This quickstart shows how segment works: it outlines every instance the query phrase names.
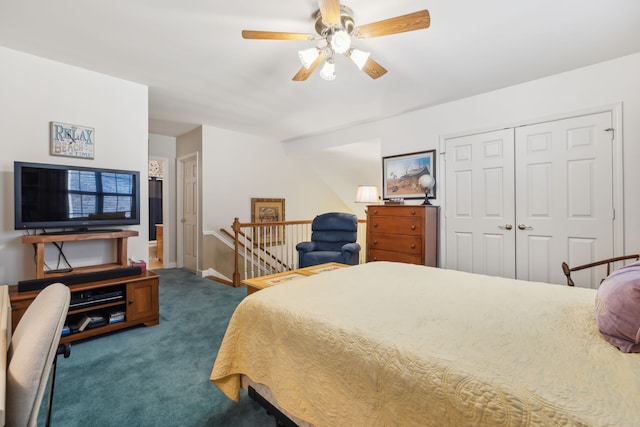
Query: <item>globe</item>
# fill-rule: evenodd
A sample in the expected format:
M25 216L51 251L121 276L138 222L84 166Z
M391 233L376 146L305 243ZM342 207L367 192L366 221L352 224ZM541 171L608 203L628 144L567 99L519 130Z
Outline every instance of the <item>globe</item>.
M430 189L434 186L435 182L435 179L429 174L425 174L420 177L418 182L421 187L428 193Z
M424 189L425 193L425 199L423 203L425 205L430 205L431 203L429 202L428 195L431 189L435 184L435 179L429 174L425 174L421 176L420 177L418 181L419 185Z

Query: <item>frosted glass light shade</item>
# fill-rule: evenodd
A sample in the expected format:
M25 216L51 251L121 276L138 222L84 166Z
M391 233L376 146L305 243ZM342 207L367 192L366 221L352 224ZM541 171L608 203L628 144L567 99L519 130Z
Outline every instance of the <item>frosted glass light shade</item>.
M334 80L336 76L335 71L335 65L334 63L327 60L324 65L320 72L320 75L322 79L330 81L330 80Z
M356 49L352 49L349 56L356 66L361 70L368 60L370 53L366 52Z
M355 203L373 203L377 204L379 201L379 195L377 186L359 185L357 191Z
M318 57L319 53L318 48L312 48L306 49L298 52L299 58L303 66L308 70L313 63Z
M335 32L331 38L331 47L334 52L338 53L343 54L349 50L351 42L351 38L347 32L342 30L340 30Z

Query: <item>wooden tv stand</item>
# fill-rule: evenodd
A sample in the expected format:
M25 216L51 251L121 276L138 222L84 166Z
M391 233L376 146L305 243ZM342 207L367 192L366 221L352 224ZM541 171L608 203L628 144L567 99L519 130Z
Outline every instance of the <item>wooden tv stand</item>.
M92 266L79 267L75 268L71 274L103 271L108 269L119 268L127 266L128 261L127 252L127 238L137 236L139 232L132 230L91 233L49 234L29 235L22 237L22 243L30 243L35 245L36 251L36 278L55 277L71 273L59 273L45 272L44 268L45 248L46 243L73 241L104 240L114 240L117 248L117 254L115 262L111 263Z
M73 326L85 315L98 314L106 317L107 324L62 336L61 343L71 342L142 324L150 326L159 324L159 277L155 272L146 271L141 274L97 281L69 285L72 300L65 325ZM22 237L22 242L34 244L36 248L36 274L38 279L57 277L62 281L64 276L123 268L127 266L127 238L138 235L138 231L126 230L122 231L92 233L31 235ZM74 268L72 272L44 272L44 257L45 243L94 240L107 239L114 240L117 251L117 260L112 263ZM27 308L41 291L18 292L18 285L10 285L9 291L12 313L12 329L15 329ZM124 312L124 320L109 324L109 315L117 312ZM81 303L74 301L86 296L94 297L92 302L82 298Z
M126 314L123 321L96 327L61 337L61 343L71 342L126 328L132 326L142 324L150 326L159 324L159 276L153 272L147 271L139 275L122 277L114 279L78 284L69 286L73 299L83 294L122 291L122 296L113 300L101 301L86 305L69 309L65 324L70 326L76 323L84 314L97 313L107 316L111 313L122 311ZM9 290L12 312L12 326L14 330L27 308L41 291L18 292L18 285L10 285Z

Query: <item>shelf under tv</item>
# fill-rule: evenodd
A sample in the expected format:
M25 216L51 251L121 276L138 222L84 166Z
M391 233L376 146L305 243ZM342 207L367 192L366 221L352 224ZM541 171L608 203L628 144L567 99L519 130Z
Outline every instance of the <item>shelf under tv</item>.
M91 233L69 234L48 234L30 235L22 236L22 243L34 244L36 248L36 278L54 277L75 274L93 272L125 267L128 263L127 250L127 238L130 237L138 236L138 232L134 230L122 230L120 231ZM115 240L117 253L115 262L91 266L75 267L72 271L66 272L55 272L49 273L44 270L45 248L45 244L49 243L71 241L85 241L87 240Z

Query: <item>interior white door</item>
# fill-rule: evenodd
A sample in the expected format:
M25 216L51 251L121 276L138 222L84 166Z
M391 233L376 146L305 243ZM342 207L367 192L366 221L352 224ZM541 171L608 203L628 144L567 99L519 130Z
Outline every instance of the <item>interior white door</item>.
M606 112L449 139L445 141L445 174L446 210L445 214L446 268L498 276L562 284L567 283L560 266L563 260L574 266L614 256L613 176L612 117L610 112ZM572 273L573 280L582 286L597 287L602 274L596 270Z
M517 277L521 279L554 283L567 283L560 266L564 260L573 266L613 256L613 199L612 136L608 130L613 125L610 112L589 115L516 128L515 152L516 164L516 229ZM596 275L587 279L588 271L581 275L576 273L576 283L591 283L591 287L597 287Z
M447 268L476 273L514 278L515 274L514 177L514 129L506 129L491 132L449 139L446 142L446 247Z
M182 225L183 253L183 267L191 271L197 271L197 266L198 230L197 224L198 194L198 172L197 159L196 157L183 161L182 192L182 210L181 221Z

